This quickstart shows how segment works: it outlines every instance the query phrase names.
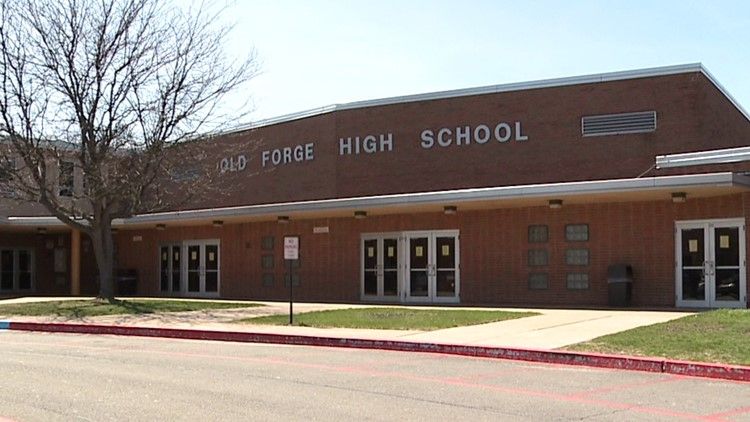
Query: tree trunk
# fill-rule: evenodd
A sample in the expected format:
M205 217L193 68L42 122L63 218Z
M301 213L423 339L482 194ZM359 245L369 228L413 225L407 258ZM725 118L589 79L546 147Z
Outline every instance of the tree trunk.
M102 221L97 226L92 228L91 238L99 273L100 287L98 297L104 299L114 299L114 252L110 221Z

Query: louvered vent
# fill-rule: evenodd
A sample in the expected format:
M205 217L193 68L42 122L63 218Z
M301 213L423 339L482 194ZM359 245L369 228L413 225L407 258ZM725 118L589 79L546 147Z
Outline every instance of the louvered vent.
M583 136L597 136L639 133L652 132L656 130L656 111L641 112L626 113L592 116L584 116L582 119L582 132Z

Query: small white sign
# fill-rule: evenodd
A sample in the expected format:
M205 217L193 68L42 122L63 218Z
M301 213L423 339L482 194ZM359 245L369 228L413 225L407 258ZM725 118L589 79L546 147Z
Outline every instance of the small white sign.
M313 233L316 234L322 234L329 233L329 226L317 226L313 228Z
M293 236L284 237L284 260L299 260L299 237Z

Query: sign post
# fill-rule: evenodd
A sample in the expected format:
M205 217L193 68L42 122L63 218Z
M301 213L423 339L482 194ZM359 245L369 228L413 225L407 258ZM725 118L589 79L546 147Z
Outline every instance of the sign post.
M292 261L299 259L299 236L284 236L284 259L288 262L289 285L289 325L293 325L293 286Z

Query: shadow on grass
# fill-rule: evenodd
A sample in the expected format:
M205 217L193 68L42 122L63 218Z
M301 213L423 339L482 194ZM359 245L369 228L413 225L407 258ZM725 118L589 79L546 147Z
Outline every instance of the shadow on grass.
M122 300L112 298L107 300L110 305L114 306L118 306L128 311L128 313L137 314L149 314L154 313L154 309L146 304L142 303L133 302Z

